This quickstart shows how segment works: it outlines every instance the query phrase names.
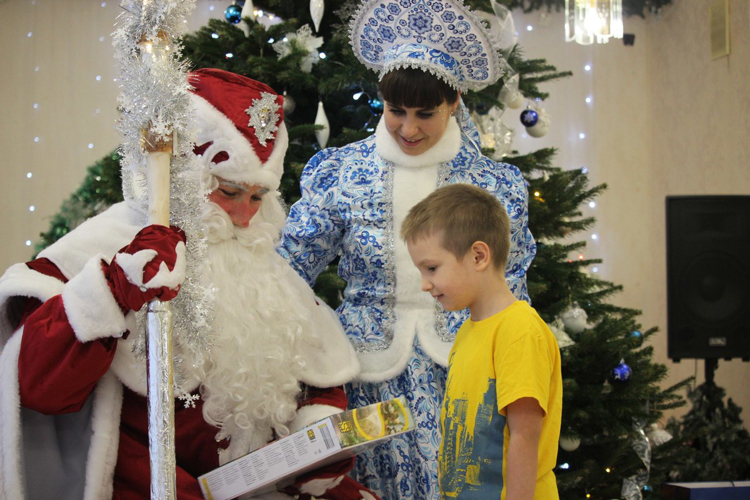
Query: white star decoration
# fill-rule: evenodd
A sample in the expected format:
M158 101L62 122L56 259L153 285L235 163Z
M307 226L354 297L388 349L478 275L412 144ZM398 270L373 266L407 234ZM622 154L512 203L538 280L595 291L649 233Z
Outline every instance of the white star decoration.
M261 92L261 99L254 99L251 106L244 111L251 117L247 125L254 128L256 137L261 145L265 147L268 140L273 138L275 133L278 129L276 123L280 117L279 112L280 106L276 101L276 96L266 92Z
M198 394L194 395L185 393L178 396L178 399L185 402L184 405L185 408L196 408L196 401L200 400L200 396Z

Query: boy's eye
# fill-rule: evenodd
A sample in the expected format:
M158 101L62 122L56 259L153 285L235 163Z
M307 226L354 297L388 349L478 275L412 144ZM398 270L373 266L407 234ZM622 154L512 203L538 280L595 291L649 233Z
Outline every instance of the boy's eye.
M436 266L431 266L427 268L428 271L433 272L436 270Z

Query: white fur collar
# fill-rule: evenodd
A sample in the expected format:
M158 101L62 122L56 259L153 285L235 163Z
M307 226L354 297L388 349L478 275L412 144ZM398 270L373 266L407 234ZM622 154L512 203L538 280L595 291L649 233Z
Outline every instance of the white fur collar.
M408 155L401 150L397 143L387 131L384 118L381 117L376 130L375 137L376 147L379 155L384 159L391 162L400 167L420 167L434 165L452 160L459 153L461 146L461 132L456 120L452 118L449 119L447 127L439 142L421 155Z

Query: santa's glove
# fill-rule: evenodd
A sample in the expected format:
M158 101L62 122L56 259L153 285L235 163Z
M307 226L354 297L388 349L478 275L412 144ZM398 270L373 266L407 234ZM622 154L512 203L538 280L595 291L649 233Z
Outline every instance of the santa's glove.
M299 500L308 500L312 498L331 500L380 500L378 496L368 489L346 475L353 467L356 458L352 457L318 469L297 478L293 484L284 490L288 494L299 495Z
M151 225L138 232L130 244L120 250L114 257L109 265L102 263L106 279L115 299L125 314L130 310L139 311L144 304L154 299L169 301L176 296L185 277L186 258L186 236L180 228Z

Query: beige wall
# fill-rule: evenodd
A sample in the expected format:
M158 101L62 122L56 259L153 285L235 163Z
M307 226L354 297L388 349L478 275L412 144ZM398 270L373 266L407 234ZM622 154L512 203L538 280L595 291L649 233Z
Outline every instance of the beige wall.
M710 60L707 10L708 0L676 0L659 20L625 19L625 32L636 33L636 45L626 48L619 40L603 46L583 47L562 42L562 15L515 14L520 41L529 57L544 57L561 69L574 70L575 77L542 87L553 95L543 104L553 117L553 129L542 139L523 138L515 109L505 122L517 129L517 146L522 152L550 145L560 149L557 165L566 168L589 166L592 183L608 182L609 190L599 199L596 208L583 210L599 219L586 256L604 258L600 277L625 285L625 291L614 299L615 303L643 310L642 325L661 328L653 343L657 360L670 366L668 385L696 373L701 382L704 362L684 361L677 365L666 359L664 196L682 194L750 194L750 93L750 1L731 0L731 56L717 60ZM0 64L5 71L0 84L0 160L3 239L0 248L0 269L31 256L25 240L36 240L64 199L81 184L86 168L119 143L114 127L117 88L109 34L119 10L118 1L67 0L7 0L0 3ZM744 387L750 378L750 364L736 361L720 361L716 379L743 408L746 427L750 419L750 392ZM201 0L189 25L194 29L204 25L209 17L220 17L229 1ZM585 96L593 96L592 104L583 103ZM592 64L592 71L583 71L584 64Z
M611 263L605 277L626 287L616 302L643 311L643 326L658 326L660 330L653 342L656 360L666 364L670 370L667 385L697 373L697 384L704 380L704 361L689 360L675 364L666 358L666 292L665 197L671 195L750 194L750 2L739 0L730 0L731 55L713 61L710 56L708 1L678 0L664 12L662 19L627 23L625 32L636 32L636 46L628 47L618 44L596 53L597 72L595 86L598 97L606 96L607 106L597 108L595 115L597 131L596 160L602 180L611 186L599 204L599 224L603 239L603 253ZM743 417L747 428L750 423L750 362L720 360L715 380L744 410Z

